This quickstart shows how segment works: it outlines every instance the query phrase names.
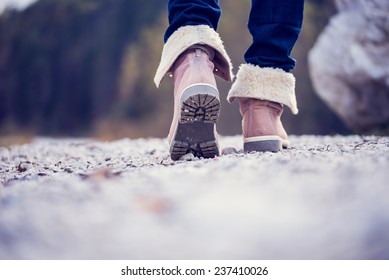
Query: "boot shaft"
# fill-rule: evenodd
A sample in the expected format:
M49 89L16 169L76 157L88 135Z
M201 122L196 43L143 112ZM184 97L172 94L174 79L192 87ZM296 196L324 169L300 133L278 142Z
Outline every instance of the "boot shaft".
M214 75L214 65L212 61L214 54L213 50L204 46L200 46L196 45L186 51L182 54L180 56L174 64L172 69L174 84L175 94L180 94L187 87L194 84L207 84L216 87L216 83Z
M190 152L196 156L208 158L219 155L219 150L216 138L215 124L219 116L220 108L220 101L213 70L214 72L214 65L212 61L214 54L213 50L201 45L195 45L180 55L173 65L171 70L173 75L174 83L174 110L172 122L168 137L168 141L170 144L170 152L172 160L177 160L183 155Z
M286 140L287 135L282 125L281 120L281 116L283 112L283 105L278 103L269 101L250 98L239 98L240 106L240 112L243 118L242 123L242 129L244 138L253 137L273 135L277 135Z

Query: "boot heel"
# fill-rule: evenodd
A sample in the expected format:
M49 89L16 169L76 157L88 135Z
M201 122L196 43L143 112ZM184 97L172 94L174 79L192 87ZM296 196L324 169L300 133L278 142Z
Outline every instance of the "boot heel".
M216 88L211 86L202 84L198 84L185 89L180 99L181 108L181 112L180 123L187 123L200 122L216 124L220 113L220 104L219 93Z
M180 99L180 117L176 132L171 147L170 152L172 160L179 160L181 156L191 153L198 157L208 158L212 158L219 155L219 148L216 137L215 126L220 113L220 102L218 90L210 85L202 84L196 84L184 90L184 91Z

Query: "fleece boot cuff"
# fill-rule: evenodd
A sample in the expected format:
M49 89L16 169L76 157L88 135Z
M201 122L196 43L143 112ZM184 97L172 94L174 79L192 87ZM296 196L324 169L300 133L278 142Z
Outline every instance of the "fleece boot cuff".
M242 64L239 69L236 80L232 86L227 98L230 103L236 98L242 97L247 98L252 98L271 101L283 104L289 107L293 114L297 114L298 111L295 93L295 79L293 74L286 72L281 69L269 68L261 68L261 67L249 64Z
M154 79L157 88L166 74L171 72L172 66L178 57L185 51L195 45L204 45L210 47L215 51L215 55L212 61L215 65L214 74L227 81L232 81L233 77L231 60L227 54L219 35L215 30L206 25L198 25L194 26L185 26L178 29L170 36L163 49L160 63L156 72Z

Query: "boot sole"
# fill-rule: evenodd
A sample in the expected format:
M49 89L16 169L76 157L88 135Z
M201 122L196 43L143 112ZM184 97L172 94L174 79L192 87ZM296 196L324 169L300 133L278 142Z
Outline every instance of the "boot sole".
M180 99L180 117L176 132L171 145L170 150L171 159L175 161L179 159L186 154L190 153L197 157L212 158L219 155L219 147L216 139L215 130L215 125L218 119L220 112L220 103L218 90L211 86L202 84L198 85L194 85L184 90L184 91Z
M278 152L285 148L285 149L289 147L289 141L285 140L278 136L274 135L275 136L262 136L245 138L244 141L244 152Z

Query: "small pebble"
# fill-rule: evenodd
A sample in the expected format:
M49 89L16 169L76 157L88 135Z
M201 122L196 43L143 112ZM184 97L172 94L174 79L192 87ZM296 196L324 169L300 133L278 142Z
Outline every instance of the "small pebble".
M239 152L233 147L227 147L222 150L222 155L236 154Z
M17 171L20 172L24 172L28 170L31 166L30 162L21 162L17 167Z

